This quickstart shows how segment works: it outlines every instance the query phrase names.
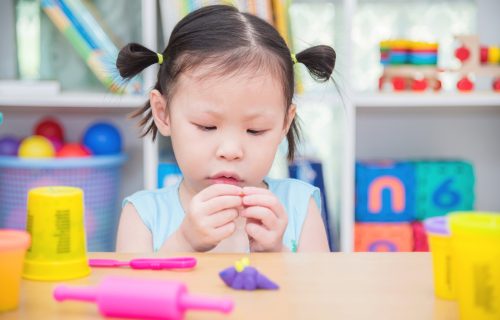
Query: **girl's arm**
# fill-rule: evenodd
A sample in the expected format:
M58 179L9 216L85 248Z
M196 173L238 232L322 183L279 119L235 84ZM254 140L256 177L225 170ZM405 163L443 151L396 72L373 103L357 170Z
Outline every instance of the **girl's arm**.
M152 236L150 231L143 222L133 205L128 202L122 210L122 211L118 228L116 251L119 252L135 252L146 253L153 252L153 245Z
M129 203L125 205L122 211L118 229L116 252L150 253L154 251L153 246L152 236L150 231L143 222L134 206ZM185 240L179 230L178 230L167 239L159 250L160 253L175 252L183 251L184 252L194 251Z
M312 198L310 198L307 215L303 225L298 248L297 249L298 252L329 252L328 242L325 227L321 216L320 211L315 202Z

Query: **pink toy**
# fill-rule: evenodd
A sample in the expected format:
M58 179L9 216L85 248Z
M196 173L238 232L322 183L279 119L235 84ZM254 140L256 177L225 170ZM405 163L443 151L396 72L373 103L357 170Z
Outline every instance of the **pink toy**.
M154 270L169 269L186 269L193 268L197 265L197 260L193 257L175 257L177 258L154 259L133 259L129 261L121 261L109 259L89 259L89 265L92 267L114 267L129 266L134 269L150 269Z
M78 300L92 302L96 302L102 315L109 317L118 317L152 319L183 319L185 312L189 309L197 310L216 311L227 313L232 311L234 304L232 300L200 297L190 295L185 284L181 282L146 279L115 277L106 277L97 287L69 287L62 285L56 287L53 293L54 297L57 301L72 300Z

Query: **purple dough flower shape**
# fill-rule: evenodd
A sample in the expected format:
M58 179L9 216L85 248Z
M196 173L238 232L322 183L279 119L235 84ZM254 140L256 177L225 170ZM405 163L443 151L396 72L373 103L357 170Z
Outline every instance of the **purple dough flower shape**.
M240 272L237 271L235 267L231 267L227 268L220 272L219 275L226 285L234 289L239 290L256 290L258 289L275 290L279 288L279 286L262 274L258 272L258 270L251 266L247 266Z

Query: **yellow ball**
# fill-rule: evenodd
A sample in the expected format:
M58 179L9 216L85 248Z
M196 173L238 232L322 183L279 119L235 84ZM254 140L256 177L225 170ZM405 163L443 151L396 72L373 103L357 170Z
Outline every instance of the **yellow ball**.
M21 143L20 148L19 146L18 156L22 158L53 158L55 155L55 151L53 146L51 142L46 138L42 136L38 136L34 135L24 139Z

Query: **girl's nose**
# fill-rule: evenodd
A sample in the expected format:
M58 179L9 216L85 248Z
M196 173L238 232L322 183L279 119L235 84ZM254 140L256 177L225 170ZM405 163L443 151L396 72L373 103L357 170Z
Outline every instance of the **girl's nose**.
M217 158L221 159L230 160L237 160L243 158L243 149L241 143L238 139L234 137L230 138L226 137L220 144L217 150L216 154Z

